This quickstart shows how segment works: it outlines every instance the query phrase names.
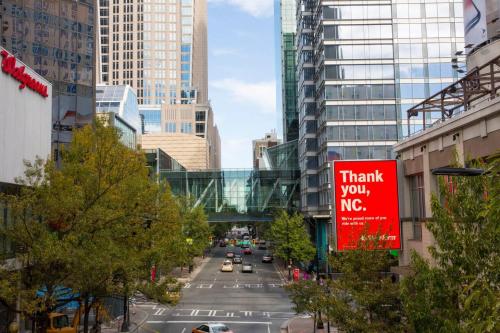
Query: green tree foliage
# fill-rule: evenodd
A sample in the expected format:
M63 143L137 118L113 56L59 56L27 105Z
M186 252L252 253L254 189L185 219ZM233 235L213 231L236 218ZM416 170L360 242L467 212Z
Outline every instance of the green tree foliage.
M211 234L211 230L206 215L202 206L195 206L191 197L180 197L178 200L180 208L180 213L182 224L182 232L185 238L184 249L185 247L185 264L191 264L193 258L197 256L201 256L209 244Z
M296 213L290 215L285 211L281 211L273 222L269 231L266 235L266 239L273 241L274 251L275 256L279 257L285 260L290 259L294 262L306 262L311 260L315 257L316 250L309 238L307 230L302 216Z
M217 238L222 239L226 237L226 233L231 230L231 223L213 223L211 227L211 232L213 236Z
M179 210L168 189L160 192L160 187L149 179L143 153L129 149L120 143L117 130L97 123L93 127L88 126L75 132L70 147L62 152L61 168L56 168L53 161L28 163L25 177L17 181L23 186L19 196L3 195L0 199L6 203L11 213L13 224L0 232L16 244L15 267L0 269L0 301L5 305L30 317L39 312L40 332L44 331L44 317L58 305L57 294L61 286L71 288L85 304L84 331L88 332L88 314L91 304L90 299L97 300L101 297L112 294L126 294L137 280L148 276L152 264L170 266L180 249L176 245L182 240Z
M328 302L328 295L324 286L320 285L315 281L307 280L303 280L289 284L285 288L289 294L291 300L294 305L294 311L298 314L308 314L312 316L316 319L317 314L327 308ZM314 325L316 325L316 321L314 321Z
M347 332L405 332L405 327L403 311L400 299L399 285L393 281L393 276L387 273L392 265L397 265L397 261L386 251L371 250L377 247L377 240L360 242L357 249L340 253L330 259L331 266L340 273L337 279L327 281L327 294L329 294L327 305L325 310L331 321L341 330Z
M439 197L433 195L432 202L433 219L425 224L434 237L436 244L428 249L434 261L430 262L413 253L412 263L414 275L404 280L403 285L404 303L412 323L418 332L500 332L500 258L499 254L500 238L500 197L499 160L498 156L487 166L488 174L476 177L451 177L449 183L440 178L440 188Z

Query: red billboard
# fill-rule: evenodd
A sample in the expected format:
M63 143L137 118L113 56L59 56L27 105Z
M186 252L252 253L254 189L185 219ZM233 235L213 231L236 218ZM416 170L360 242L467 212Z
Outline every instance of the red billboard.
M377 240L371 244L384 249L400 249L400 228L398 198L397 165L395 160L359 160L349 161L333 161L334 195L337 251L356 249L360 243L366 240Z

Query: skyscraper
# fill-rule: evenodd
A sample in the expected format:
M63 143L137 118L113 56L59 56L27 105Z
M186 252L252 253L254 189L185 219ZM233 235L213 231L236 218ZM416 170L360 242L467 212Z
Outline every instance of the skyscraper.
M463 50L463 34L462 1L445 0L423 2L419 0L399 1L382 0L365 2L347 1L337 4L321 0L300 0L297 4L297 57L299 128L299 160L301 171L301 209L304 214L317 222L318 238L325 242L325 227L332 209L331 198L330 161L338 159L384 159L392 157L391 146L404 136L402 122L406 117L406 109L455 80L458 76L450 61L457 51ZM419 123L415 122L410 125L418 129Z
M213 123L213 116L208 98L207 33L207 15L206 0L167 0L162 2L146 0L140 2L129 0L101 0L99 6L100 19L99 24L99 80L103 83L113 85L129 84L136 89L141 112L144 116L145 132L180 133L197 136L206 140L214 153L213 158L220 157L220 153L216 154L218 138L218 132Z
M296 24L296 0L275 0L276 40L279 48L277 66L278 78L280 90L277 94L280 94L281 105L278 107L282 108L283 136L285 142L298 139L299 133L299 118L297 106L297 89L296 66L296 55L295 40L297 27Z
M95 49L94 36L94 22L95 18L94 1L88 0L56 0L52 1L2 0L0 8L0 44L16 57L52 83L52 146L53 152L58 152L60 144L65 144L71 141L72 129L88 124L92 121L95 112L94 99L95 84L94 79L94 53Z

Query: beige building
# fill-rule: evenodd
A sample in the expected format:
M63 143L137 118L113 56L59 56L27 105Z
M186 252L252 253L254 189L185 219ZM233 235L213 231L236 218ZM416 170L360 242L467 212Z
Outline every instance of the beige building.
M136 89L140 111L144 118L145 133L159 133L184 134L184 137L193 136L205 140L210 152L208 165L220 166L220 139L208 97L207 22L207 7L206 0L170 0L160 1L146 0L139 2L128 0L115 0L111 1L99 1L99 37L97 76L101 83L111 85L120 85L127 84ZM193 137L191 142L199 142ZM167 139L174 136L162 136ZM165 152L173 154L170 150Z
M254 140L252 141L253 163L253 167L257 169L261 169L266 168L264 157L264 151L268 148L274 147L274 146L281 144L281 140L277 138L277 134L274 130L269 133L266 133L264 137L260 139Z
M466 76L408 111L410 117L421 117L428 112L439 112L444 111L442 120L396 144L394 149L402 165L401 171L404 175L400 184L400 214L402 218L402 245L399 272L405 273L404 267L408 266L412 249L430 260L427 248L435 242L432 235L426 227L426 222L432 217L431 204L431 196L438 191L438 176L432 174L433 169L450 166L456 156L462 165L472 159L485 159L500 151L500 96L499 91L500 71L500 39L476 51L468 57L468 68L473 68ZM482 89L471 89L478 86ZM465 105L464 100L470 102Z

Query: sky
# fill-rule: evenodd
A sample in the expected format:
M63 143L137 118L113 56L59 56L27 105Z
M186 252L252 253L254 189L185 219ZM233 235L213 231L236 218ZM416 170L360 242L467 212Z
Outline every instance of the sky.
M208 51L209 73L209 96L215 115L215 119L221 138L222 168L252 168L252 140L261 138L268 132L278 127L278 117L276 110L275 66L273 0L208 0Z

